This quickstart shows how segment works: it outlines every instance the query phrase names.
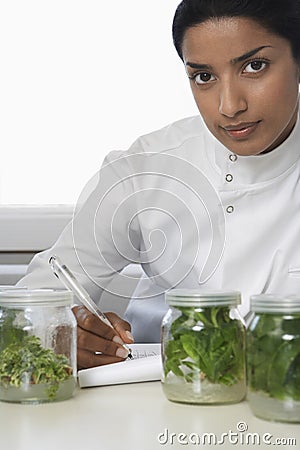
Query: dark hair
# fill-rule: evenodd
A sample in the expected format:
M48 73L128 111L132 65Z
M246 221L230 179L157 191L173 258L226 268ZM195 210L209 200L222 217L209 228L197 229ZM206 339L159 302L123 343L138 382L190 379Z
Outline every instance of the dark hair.
M178 6L174 17L172 31L174 44L180 58L183 59L182 50L182 45L185 33L188 28L196 26L210 19L214 19L228 17L240 17L252 19L270 31L286 39L290 42L293 57L298 61L300 60L300 0L183 0Z

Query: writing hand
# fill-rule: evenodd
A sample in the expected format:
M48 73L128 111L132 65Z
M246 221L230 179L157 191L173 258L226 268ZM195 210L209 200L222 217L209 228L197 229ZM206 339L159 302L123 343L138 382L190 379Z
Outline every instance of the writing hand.
M120 318L117 314L110 312L105 314L113 326L112 328L104 323L92 313L83 306L77 306L72 308L77 321L77 361L78 369L88 368L122 361L127 358L128 353L122 345L125 343L129 344L133 342L133 338L130 332L131 328L129 323Z

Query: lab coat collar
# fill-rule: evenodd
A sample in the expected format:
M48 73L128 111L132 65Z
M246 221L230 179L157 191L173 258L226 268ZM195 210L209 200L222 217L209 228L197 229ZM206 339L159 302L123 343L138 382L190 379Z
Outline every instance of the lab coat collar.
M290 169L300 158L300 121L299 114L294 128L288 138L278 147L269 153L255 156L240 156L236 155L237 157L211 135L214 141L214 152L211 151L212 147L208 148L208 157L215 168L223 178L228 174L233 175L233 183L230 185L232 189L238 185L250 185L267 182L277 178Z

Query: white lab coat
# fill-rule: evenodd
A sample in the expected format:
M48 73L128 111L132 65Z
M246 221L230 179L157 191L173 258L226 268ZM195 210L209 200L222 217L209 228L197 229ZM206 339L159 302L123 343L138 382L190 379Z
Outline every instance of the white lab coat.
M35 256L29 267L27 275L17 284L29 287L62 287L51 272L48 263L49 255L56 254L70 267L93 297L98 300L104 289L109 290L116 296L132 296L125 317L132 323L133 333L137 341L159 341L161 319L167 308L164 299L164 291L174 287L195 288L203 290L239 290L242 294L241 313L246 314L249 308L250 295L260 293L300 293L300 182L300 127L299 118L292 133L284 143L268 154L244 157L234 155L214 138L204 125L200 116L182 120L140 138L125 152L111 152L106 158L100 171L86 186L78 203L73 219L52 248ZM140 264L145 274L139 282L134 294L126 292L127 278L121 271L132 262Z

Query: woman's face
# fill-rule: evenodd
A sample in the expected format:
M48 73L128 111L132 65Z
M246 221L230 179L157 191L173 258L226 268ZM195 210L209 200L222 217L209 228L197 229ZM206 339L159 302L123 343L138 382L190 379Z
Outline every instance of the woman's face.
M187 30L184 37L182 50L187 73L189 77L193 94L199 110L209 130L226 148L239 155L255 155L273 150L287 138L294 126L297 118L300 69L292 55L289 41L270 32L250 19L240 18L224 18L210 20Z

